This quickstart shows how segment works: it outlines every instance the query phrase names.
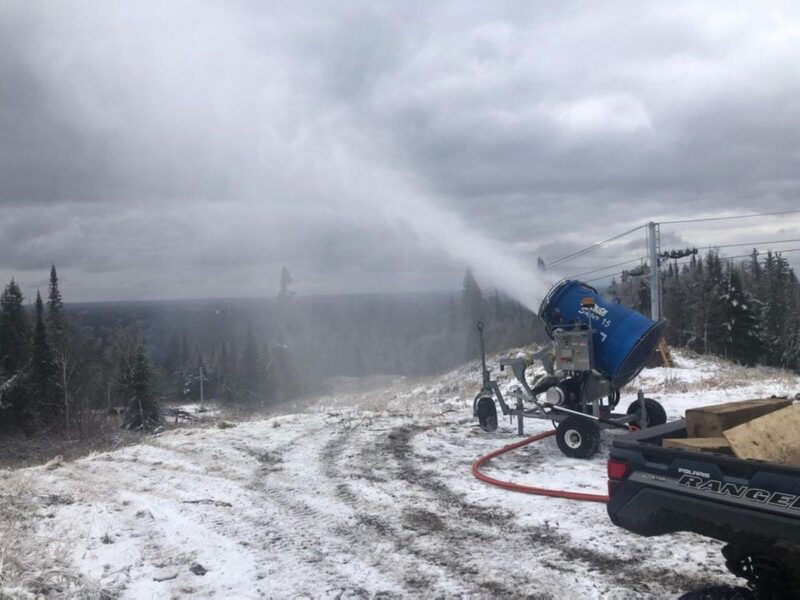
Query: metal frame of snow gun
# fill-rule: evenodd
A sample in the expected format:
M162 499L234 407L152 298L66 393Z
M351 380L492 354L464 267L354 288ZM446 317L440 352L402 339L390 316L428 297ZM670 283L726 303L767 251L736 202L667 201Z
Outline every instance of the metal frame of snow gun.
M494 431L497 427L496 399L503 415L517 420L518 435L524 436L524 418L551 420L556 426L556 437L559 447L565 455L577 458L587 458L595 454L599 447L600 429L611 428L631 429L632 425L645 427L663 423L667 418L661 405L638 392L637 398L626 414L612 413L620 398L619 391L611 387L609 380L592 368L591 353L587 354L589 363L576 363L589 367L581 370L558 371L554 368L553 351L557 354L565 349L558 346L563 338L565 344L582 344L590 350L591 328L576 329L569 335L555 335L553 349L546 347L526 358L504 358L499 361L500 371L510 368L520 386L509 394L516 401L510 406L486 364L485 344L483 336L484 324L480 321L477 325L480 341L482 376L482 387L473 400L473 413L483 431ZM525 373L538 359L545 367L546 374L537 380L531 388Z

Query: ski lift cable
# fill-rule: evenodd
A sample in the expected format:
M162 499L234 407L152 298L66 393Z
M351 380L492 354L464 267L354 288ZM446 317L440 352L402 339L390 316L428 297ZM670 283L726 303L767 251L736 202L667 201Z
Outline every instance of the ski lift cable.
M566 278L571 279L575 279L587 275L618 267L636 262L643 260L646 260L647 257L640 257L598 268L573 275Z
M709 217L667 221L662 221L658 224L665 225L701 222L727 220L747 218L752 218L791 214L800 214L800 210L788 210L786 211L780 211L741 215L737 215L718 217Z
M616 235L570 254L550 262L547 266L548 270L573 259L588 253L614 241L628 235L646 226L644 225L639 225L639 226Z
M727 248L749 246L762 246L768 244L778 244L800 242L800 237L795 239L777 240L765 241L742 243L718 245L713 245L701 247L697 247L698 250L706 250L718 248Z
M786 211L779 211L718 217L707 217L659 222L658 225L667 225L689 223L715 221L750 218L754 218L792 214L800 214L800 210L790 210ZM575 258L589 253L605 245L639 230L647 226L643 224L602 241L552 261L547 264L547 270L551 270L556 267ZM727 246L713 246L715 247L735 247L732 245ZM701 248L709 250L712 246ZM782 243L778 241L770 243Z
M752 252L747 254L743 254L731 256L719 256L720 260L731 260L743 258L748 258L752 257ZM781 254L800 251L800 248L789 248L791 249L786 249L775 251L776 254ZM686 264L687 260L680 259L680 261L676 260L673 264ZM757 248L753 248L757 250Z
M591 282L605 279L623 274L626 271L621 271L603 275L583 281L586 283L591 283ZM719 256L720 260L732 260L742 258L748 258L752 256L751 254L740 254L742 255L728 256ZM778 251L777 253L781 254L793 252L800 252L800 247L798 248L794 248ZM684 260L681 262L675 261L675 264L685 264L688 260Z
M619 275L623 274L624 272L625 271L620 271L618 272L604 275L590 279L584 280L584 283L591 283L591 282L605 279Z
M719 258L722 260L728 260L742 258L748 258L752 256L751 252L750 254L745 254L733 256L725 256ZM781 254L800 251L800 248L793 248L789 249L775 251L775 254Z

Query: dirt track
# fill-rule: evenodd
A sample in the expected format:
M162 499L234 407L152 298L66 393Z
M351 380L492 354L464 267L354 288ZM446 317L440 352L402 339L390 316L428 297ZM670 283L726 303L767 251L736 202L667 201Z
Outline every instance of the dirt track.
M468 471L474 457L514 440L514 428L504 422L496 435L488 436L473 427L468 403L448 380L380 398L381 412L339 408L239 424L231 429L190 429L168 432L144 444L86 458L48 472L40 468L14 472L11 477L28 479L39 492L61 500L40 506L40 539L57 539L69 544L73 568L93 579L100 589L126 597L256 597L513 596L544 598L667 598L699 586L734 581L724 570L718 544L688 535L646 539L628 534L610 524L603 505L513 494L477 482ZM521 481L595 492L604 488L604 456L586 462L565 459L550 438L497 461L488 471ZM209 571L202 577L189 570L197 562Z

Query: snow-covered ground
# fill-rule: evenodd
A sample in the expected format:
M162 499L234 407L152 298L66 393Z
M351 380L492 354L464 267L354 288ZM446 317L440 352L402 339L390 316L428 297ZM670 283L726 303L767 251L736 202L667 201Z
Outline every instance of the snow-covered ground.
M480 378L474 364L432 380L372 379L373 389L365 390L352 380L338 382L341 393L316 399L301 413L242 423L230 428L181 429L161 434L140 445L91 456L53 469L36 468L0 473L0 488L24 489L37 503L31 542L65 548L65 560L95 595L104 591L127 598L195 597L199 598L433 596L572 598L669 598L694 587L735 581L725 570L717 542L686 534L646 539L613 527L603 505L515 494L485 485L471 477L469 466L476 457L516 439L516 427L504 420L496 434L485 434L472 424L471 402ZM721 361L676 353L677 368L647 370L629 388L622 406L634 398L637 387L663 403L671 419L682 416L686 408L740 399L800 393L800 378L775 369L744 369ZM563 458L551 437L493 462L486 471L517 482L605 493L605 457L611 433L606 433L601 453L588 462ZM549 428L549 422L526 422L529 433Z

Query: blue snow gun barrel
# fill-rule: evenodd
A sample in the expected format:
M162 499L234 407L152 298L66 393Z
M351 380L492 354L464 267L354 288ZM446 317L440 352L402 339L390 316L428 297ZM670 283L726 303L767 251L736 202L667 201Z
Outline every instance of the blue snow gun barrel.
M566 329L585 328L591 322L594 356L594 368L610 379L612 386L619 389L626 385L642 370L648 357L657 345L662 335L666 321L656 322L621 304L614 298L600 293L593 287L575 280L565 280L556 284L545 297L539 309L539 316L544 322L548 336L553 339L553 330L560 328Z

